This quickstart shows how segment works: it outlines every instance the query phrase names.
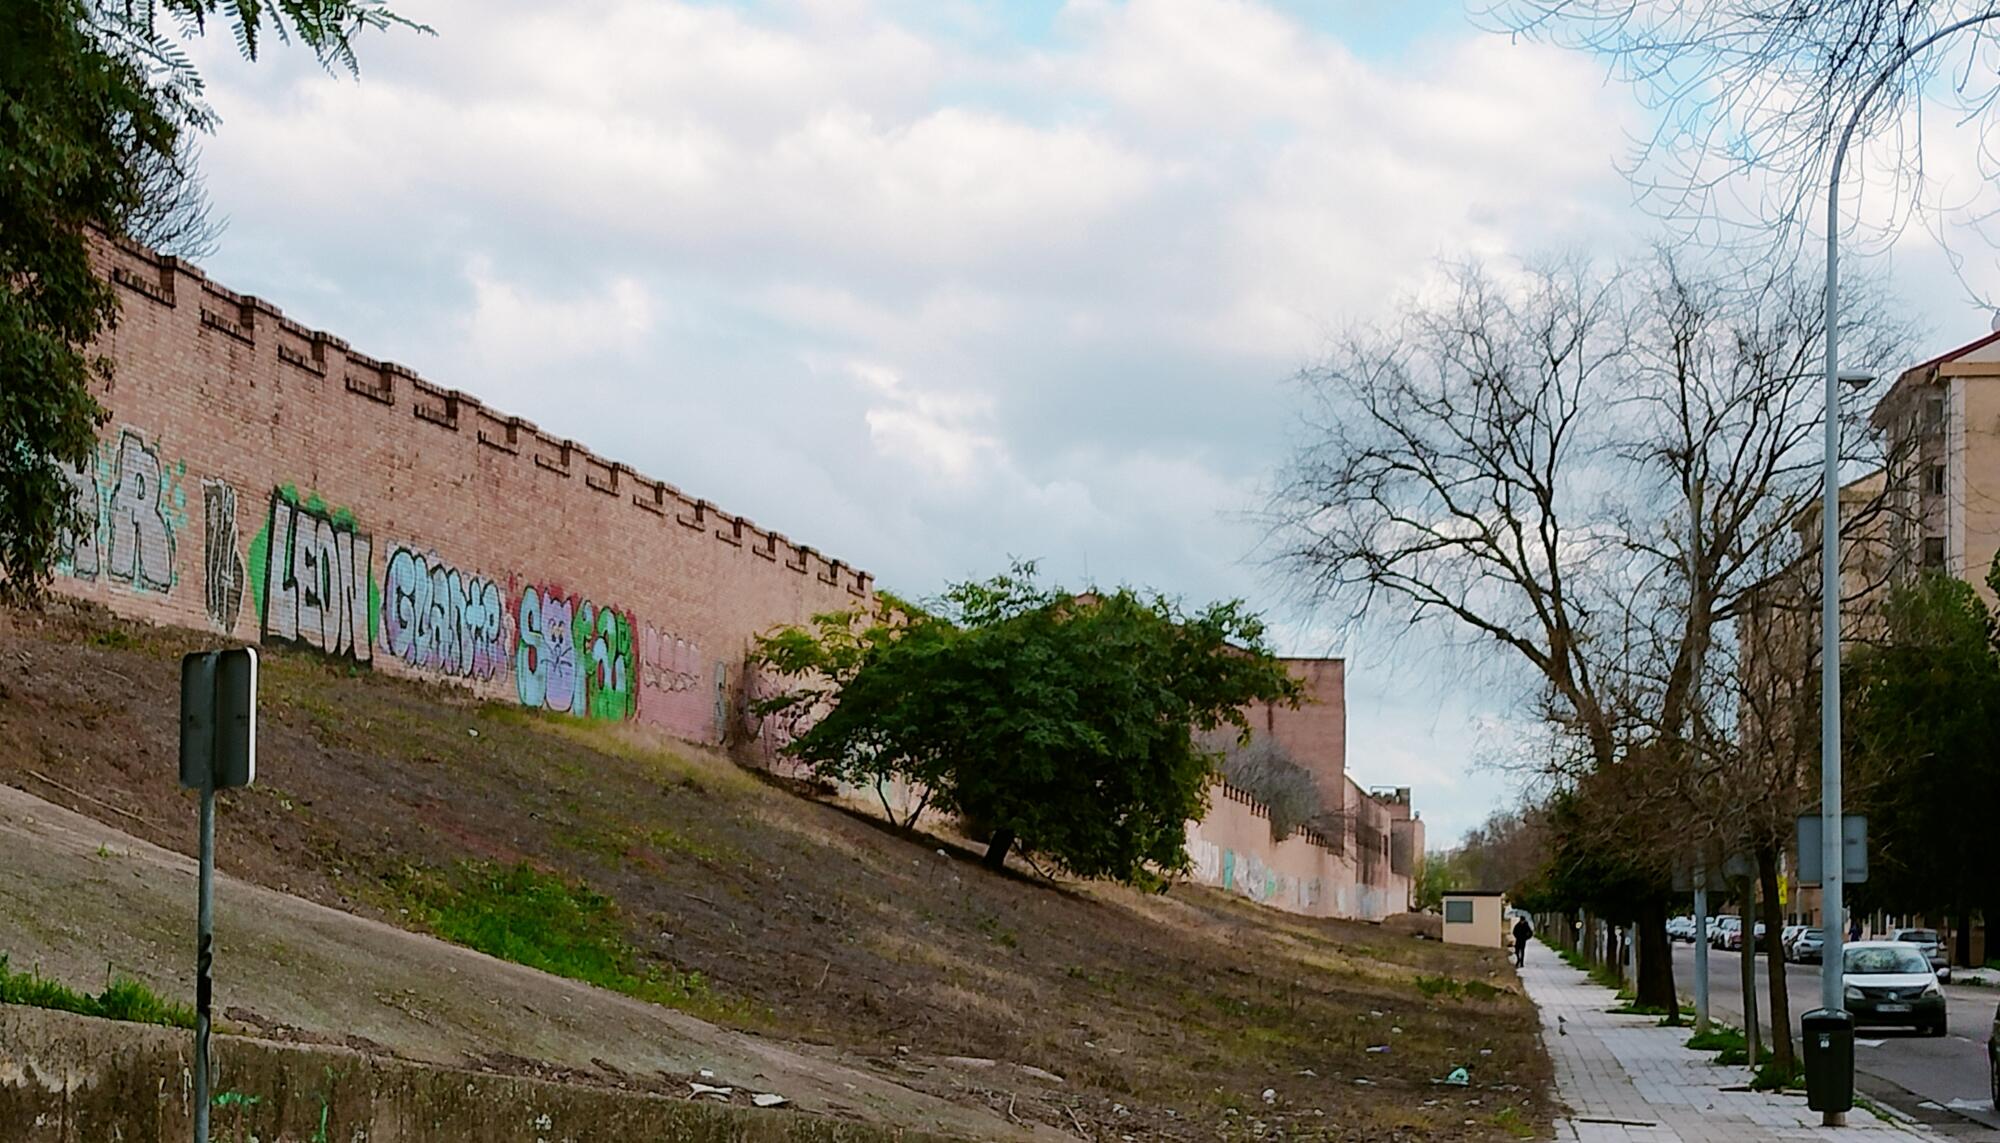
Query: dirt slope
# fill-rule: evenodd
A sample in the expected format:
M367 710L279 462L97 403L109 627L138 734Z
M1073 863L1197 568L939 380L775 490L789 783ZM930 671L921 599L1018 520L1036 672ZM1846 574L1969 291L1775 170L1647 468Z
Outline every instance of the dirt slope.
M223 939L223 955L244 968L221 992L245 1026L339 1040L359 1035L389 1051L527 1070L551 1062L602 1082L695 1066L701 1053L804 1083L795 1098L866 1115L940 1115L891 1082L987 1115L989 1124L1032 1124L1105 1138L1497 1139L1547 1124L1547 1070L1530 1009L1498 955L1400 938L1373 926L1291 919L1209 891L1178 888L1166 897L989 875L947 839L906 840L850 813L764 784L720 758L631 729L545 720L439 689L338 670L306 657L266 656L259 786L229 797L220 818L221 868L244 880L386 925L368 925L291 905L340 939L297 921L253 930L254 913L293 916L265 897ZM192 849L194 805L174 787L176 656L204 641L191 633L131 628L91 614L39 617L0 611L0 780L178 853ZM688 1007L754 1034L706 1033L686 1017L410 939L409 884L477 862L521 862L577 880L617 902L630 945L651 963L707 981ZM0 877L0 949L96 981L109 963L184 992L190 894L144 847L108 841L101 857L84 826L63 820L64 844L19 824L1 832L20 853L62 853L19 888ZM877 1088L816 1070L844 1064L890 1081ZM1462 1063L1474 1073L1471 1091L1431 1083ZM316 958L329 941L353 952L334 966Z
M1028 1134L981 1110L956 1106L846 1066L820 1052L723 1029L670 1009L576 983L229 877L217 882L217 1001L235 1024L252 1030L268 1022L260 1013L281 1013L294 1028L336 1032L354 1046L392 1045L400 1056L443 1063L536 1061L545 1069L578 1071L686 1092L679 1082L708 1068L723 1083L786 1094L801 1110L979 1138ZM17 961L72 980L96 980L108 965L143 976L176 996L192 994L190 936L197 878L193 861L11 788L0 787L0 928Z

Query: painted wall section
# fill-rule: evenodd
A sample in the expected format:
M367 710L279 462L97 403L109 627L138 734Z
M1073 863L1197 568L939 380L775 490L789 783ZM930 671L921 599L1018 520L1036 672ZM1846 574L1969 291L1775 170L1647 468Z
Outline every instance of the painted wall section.
M1412 878L1391 872L1387 859L1366 862L1351 844L1343 848L1327 836L1300 829L1279 842L1272 840L1268 810L1244 792L1219 783L1210 789L1210 810L1202 820L1188 823L1188 850L1193 863L1190 879L1197 883L1217 887L1269 906L1304 915L1376 921L1409 910ZM1354 787L1352 795L1365 800L1367 796Z
M756 634L870 599L871 576L568 441L287 319L271 304L225 290L188 263L101 238L93 248L100 270L121 288L122 320L97 348L115 361L116 382L99 396L113 419L91 462L69 476L85 525L64 538L55 589L135 618L211 631L236 640L309 649L353 666L457 684L494 699L582 718L645 720L689 740L766 753L789 728L749 724L746 655Z
M1260 703L1245 710L1255 735L1271 737L1315 777L1329 821L1325 832L1300 829L1280 841L1272 839L1268 810L1248 793L1220 782L1210 789L1210 812L1201 820L1188 823L1188 850L1193 862L1192 879L1286 910L1309 915L1373 920L1408 911L1424 845L1423 827L1412 806L1410 789L1365 793L1345 773L1344 662L1340 659L1283 659L1289 671L1304 684L1308 699L1298 710Z

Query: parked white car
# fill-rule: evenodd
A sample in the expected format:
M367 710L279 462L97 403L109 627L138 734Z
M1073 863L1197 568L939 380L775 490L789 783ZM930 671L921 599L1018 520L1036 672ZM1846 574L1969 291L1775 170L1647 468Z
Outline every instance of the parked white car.
M1741 948L1743 932L1741 917L1726 914L1715 917L1709 940L1711 947L1724 950L1736 950Z

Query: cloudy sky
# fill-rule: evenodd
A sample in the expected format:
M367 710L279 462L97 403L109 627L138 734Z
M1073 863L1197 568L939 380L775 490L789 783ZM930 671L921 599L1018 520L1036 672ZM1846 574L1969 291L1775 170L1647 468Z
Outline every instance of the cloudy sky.
M1333 632L1287 606L1285 584L1260 562L1252 513L1295 432L1293 377L1336 331L1422 286L1435 258L1633 249L1650 234L1613 162L1644 123L1639 104L1592 60L1475 31L1456 0L573 0L402 0L396 6L437 31L369 38L358 83L275 46L257 66L239 62L223 36L198 48L222 125L203 153L211 194L230 224L209 273L316 326L874 572L885 586L916 596L1032 556L1059 582L1132 582L1200 601L1240 595L1269 610L1287 653L1348 655L1351 774L1363 785L1413 785L1434 844L1450 842L1510 795L1511 779L1473 763L1505 745L1505 696L1480 690L1448 659ZM1986 325L1939 288L1937 328L1970 335Z

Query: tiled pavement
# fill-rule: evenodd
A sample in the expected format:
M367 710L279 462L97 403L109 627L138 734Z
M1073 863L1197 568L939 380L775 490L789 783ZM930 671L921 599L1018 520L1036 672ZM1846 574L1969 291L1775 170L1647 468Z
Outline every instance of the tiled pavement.
M1804 1097L1722 1090L1747 1083L1748 1069L1715 1067L1712 1054L1686 1050L1687 1029L1659 1027L1656 1017L1618 1016L1606 1011L1617 1004L1616 995L1562 962L1552 949L1538 942L1531 944L1522 977L1528 993L1540 1011L1544 1039L1555 1066L1558 1094L1572 1115L1558 1124L1557 1139L1569 1143L1739 1143L1751 1140L1820 1140L1824 1143L1916 1143L1912 1136L1928 1134L1919 1128L1883 1121L1859 1107L1849 1114L1845 1128L1822 1128L1820 1114L1807 1109Z

